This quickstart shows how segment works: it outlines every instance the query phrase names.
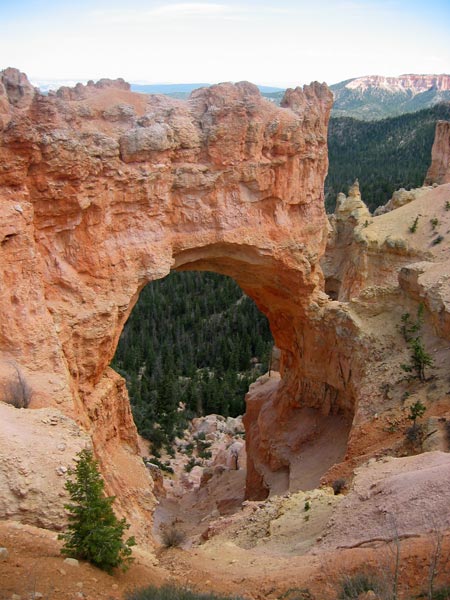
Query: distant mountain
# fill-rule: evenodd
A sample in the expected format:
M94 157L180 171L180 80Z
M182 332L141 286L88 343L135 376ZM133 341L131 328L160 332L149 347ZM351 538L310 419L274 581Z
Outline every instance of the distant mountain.
M408 189L421 186L431 161L431 149L434 138L435 127L438 120L450 120L450 102L446 102L421 111L379 120L365 121L347 117L331 117L328 131L329 168L325 186L326 207L328 212L334 211L336 197L339 192L347 193L348 187L358 178L363 199L372 211L378 206L386 203L394 191L402 187Z
M450 101L450 75L420 75L409 74L396 77L368 76L351 79L330 86L335 98L332 114L336 116L348 116L366 120L373 120L413 112L431 107L444 101Z
M131 83L131 90L136 92L150 94L161 94L165 95L180 94L189 94L194 90L203 87L209 87L210 83L195 83L173 84L141 84Z

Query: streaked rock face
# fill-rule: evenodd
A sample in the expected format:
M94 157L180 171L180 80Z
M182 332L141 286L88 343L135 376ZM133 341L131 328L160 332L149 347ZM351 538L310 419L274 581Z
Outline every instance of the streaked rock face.
M316 392L324 383L320 367L304 385L297 381L305 338L301 323L325 303L318 261L325 248L327 227L323 206L323 182L327 168L326 132L332 98L327 86L318 84L287 92L282 109L262 99L256 87L249 83L225 84L195 91L187 102L131 93L123 81L81 85L44 96L32 88L24 75L10 68L0 74L0 346L1 352L0 373L4 379L20 371L31 389L31 407L56 406L90 432L103 467L109 491L115 493L137 527L147 519L152 504L147 473L137 454L136 433L123 380L108 367L124 324L143 286L175 269L207 269L232 276L268 317L281 356L281 382L277 393L278 413L286 402L319 402ZM332 393L333 401L339 403L340 392Z
M436 125L435 137L432 149L432 160L431 165L426 175L425 184L441 184L450 183L450 121L438 121Z

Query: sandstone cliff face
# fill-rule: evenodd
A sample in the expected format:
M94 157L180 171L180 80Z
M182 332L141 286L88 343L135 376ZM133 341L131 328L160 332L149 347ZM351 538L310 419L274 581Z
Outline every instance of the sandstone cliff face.
M307 370L314 361L306 352L320 322L322 275L317 263L325 247L327 227L323 206L323 181L327 168L326 131L332 96L326 86L317 84L288 92L281 109L262 99L256 87L249 83L223 84L194 92L187 102L130 93L123 81L86 85L44 96L31 87L22 73L9 69L0 75L0 218L1 290L0 313L1 383L9 384L12 363L31 390L31 407L54 406L75 419L92 435L94 446L103 466L109 492L118 494L121 507L144 536L147 532L152 501L148 474L137 455L137 438L123 381L108 368L122 328L144 284L165 275L172 269L209 269L232 276L268 317L281 355L282 382L277 393L277 412L291 403L322 403L324 376L319 366L306 381L299 381L299 369ZM331 391L328 403L335 406L348 402L348 393ZM316 324L303 330L302 324L309 313L316 315Z
M432 162L425 179L425 185L435 183L439 184L450 183L450 121L438 121L436 125L435 137L432 149Z
M374 419L400 401L388 388L399 380L400 364L407 359L407 349L397 330L402 313L423 302L426 308L425 334L443 373L448 363L449 315L448 266L449 244L443 240L450 225L449 184L425 190L399 208L372 219L355 185L347 198L341 196L336 215L328 224L323 208L323 180L327 169L326 130L332 96L326 87L316 84L287 92L281 109L262 99L253 84L224 84L194 92L187 102L130 93L123 81L76 86L45 97L33 90L22 73L10 69L1 74L0 97L0 391L3 400L11 401L10 392L25 383L31 408L56 407L89 433L106 478L108 492L117 494L120 511L128 517L141 538L151 538L152 481L138 455L137 437L123 380L109 368L120 332L143 286L175 269L206 269L232 276L268 317L280 356L280 373L260 381L248 394L245 420L248 462L247 495L255 499L302 484L298 457L308 456L334 438L340 452L331 458L350 467L379 450L371 434ZM412 236L408 228L419 215L419 230ZM325 281L319 264L328 237L328 249L323 261ZM429 221L439 217L436 233Z
M376 217L366 216L359 196L355 205L355 197L343 198L330 222L329 242L322 263L327 289L338 302L332 302L344 309L355 326L353 334L353 354L350 362L355 393L355 408L346 457L347 463L354 465L374 452L397 452L384 432L389 430L389 416L404 405L405 398L427 400L445 396L446 365L449 359L448 343L450 331L448 314L450 245L447 235L450 225L450 216L447 206L450 201L450 184L435 187L426 187L406 193L406 203L398 196L389 202L387 212ZM402 315L408 312L414 319L419 303L423 304L425 315L421 336L434 361L433 375L435 393L425 384L421 387L406 378L401 365L410 362L408 347L399 332ZM341 209L346 206L356 207L345 219ZM442 408L448 415L448 400L442 400ZM394 203L401 205L392 210ZM379 435L378 449L375 439ZM335 321L336 333L339 326Z

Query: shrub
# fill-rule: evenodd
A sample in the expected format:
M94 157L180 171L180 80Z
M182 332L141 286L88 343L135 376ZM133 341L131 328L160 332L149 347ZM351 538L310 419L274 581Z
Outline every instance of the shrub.
M3 386L3 391L4 401L9 404L10 404L16 408L27 408L31 399L31 390L22 372L17 364L15 362L10 363L15 372L15 376L8 380Z
M430 219L430 222L433 232L439 224L439 222L438 218L434 217L435 218Z
M173 524L166 529L162 530L161 535L162 544L166 548L175 547L179 547L185 542L186 538L186 534L182 530L178 529Z
M445 424L445 427L446 435L448 443L450 443L450 420L447 420Z
M212 457L212 453L210 450L204 449L206 450L199 450L198 452L198 456L201 458L206 460L211 458Z
M425 367L429 367L433 366L434 362L430 354L426 352L423 342L420 336L420 332L423 322L424 305L421 302L418 307L417 315L417 319L415 323L411 322L409 313L404 313L401 318L401 323L400 330L405 340L409 345L411 349L411 363L400 365L403 370L407 372L411 372L415 371L416 375L421 381L425 381Z
M290 588L279 597L280 600L314 600L314 597L308 588Z
M364 573L357 573L353 575L345 575L340 582L340 591L338 597L341 600L356 600L362 594L369 591L372 591L379 596L383 591L383 586L380 580L374 574Z
M194 444L192 443L188 443L184 448L185 451L188 456L191 456L194 448Z
M409 226L409 230L411 233L415 233L417 230L419 218L417 215L413 223Z
M426 432L425 427L421 424L415 424L414 424L406 430L405 435L407 440L415 447L418 447L421 451L426 437Z
M187 589L168 584L159 588L154 586L150 586L142 589L134 591L126 595L126 600L240 600L236 597L232 598L230 597L220 596L210 593L200 593Z
M400 330L406 342L410 342L412 338L412 334L419 332L423 324L424 310L424 306L421 302L418 307L417 314L417 318L415 322L412 322L410 313L403 313L401 317L401 323Z
M335 495L338 495L342 492L346 485L346 480L342 478L339 478L332 482L332 488L333 490Z
M417 449L423 450L423 444L426 438L426 429L423 424L418 424L416 421L424 415L426 408L424 404L419 400L409 407L408 419L412 421L413 425L406 430L405 434L406 438L411 445Z
M433 245L437 245L443 241L444 239L445 238L441 235L439 235L434 239L432 240L431 244Z
M175 474L173 469L170 465L169 460L164 463L158 458L153 456L154 457L147 457L143 459L144 462L147 466L147 464L155 466L164 471L171 474Z
M450 586L447 586L440 589L433 591L432 596L432 600L450 600Z
M68 512L69 524L65 533L59 535L58 539L65 540L61 553L70 557L85 560L110 573L114 567L120 566L124 571L132 561L131 548L135 543L133 536L124 542L122 538L125 531L129 526L124 519L118 520L111 508L115 497L104 497L104 484L98 469L98 464L90 450L84 449L77 454L76 467L68 470L68 475L74 478L67 480L65 486L70 496L71 503L63 505Z
M414 426L415 424L417 419L422 417L426 411L426 408L424 404L419 400L410 406L409 412L408 419L413 421Z
M201 466L201 464L196 458L192 457L191 457L187 464L186 464L184 468L186 472L190 472L195 466Z

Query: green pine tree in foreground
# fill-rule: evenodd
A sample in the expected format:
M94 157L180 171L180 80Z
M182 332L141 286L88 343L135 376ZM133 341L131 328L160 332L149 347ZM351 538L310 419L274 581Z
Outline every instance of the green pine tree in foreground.
M67 480L65 486L70 496L71 503L63 505L68 512L69 524L65 533L60 534L58 538L65 541L61 552L69 557L85 560L110 573L114 567L121 567L124 571L133 560L131 556L131 547L136 544L133 536L123 542L123 534L129 527L124 518L120 520L116 517L112 509L115 497L104 497L104 483L98 468L98 464L90 450L84 449L77 454L76 467L68 470L68 474L73 478Z

